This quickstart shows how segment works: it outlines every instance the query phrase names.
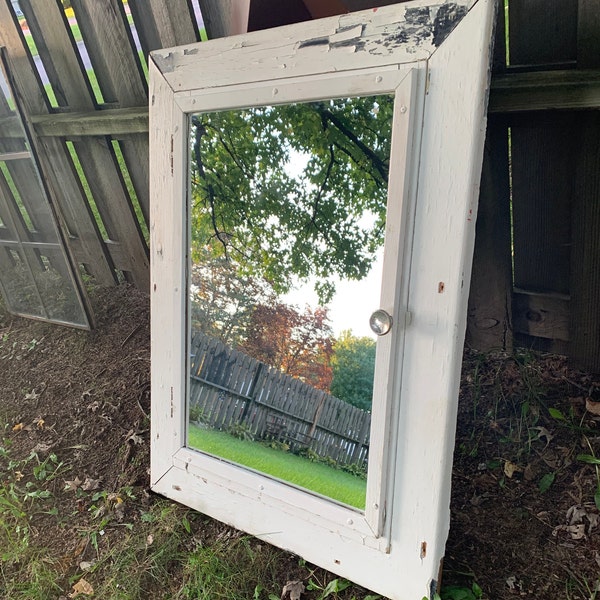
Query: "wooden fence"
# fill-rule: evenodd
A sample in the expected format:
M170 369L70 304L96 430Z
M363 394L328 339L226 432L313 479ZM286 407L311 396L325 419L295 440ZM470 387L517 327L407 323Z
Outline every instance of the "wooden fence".
M241 428L257 439L274 439L289 444L292 449L308 448L321 457L328 457L340 465L354 465L366 471L369 445L370 414L261 362L229 347L215 339L198 332L192 338L191 350L190 409L192 413L200 415L201 422L212 428L225 430Z
M600 372L600 206L600 22L598 3L590 0L512 0L500 2L487 136L468 322L468 342L477 349L512 348L513 344L566 353L586 367ZM68 20L60 0L23 0L19 3L38 54L34 60L11 0L0 0L0 45L4 46L14 75L17 92L38 143L40 167L60 216L60 224L75 262L101 285L114 285L124 278L149 290L147 235L148 197L148 138L146 57L149 50L199 41L199 26L191 0L127 0L128 14L122 0L72 0L74 19ZM257 29L318 16L313 7L322 8L333 3L293 2L303 10L293 12L279 0L199 0L210 38L240 32L240 16L249 6L250 28ZM0 136L6 149L20 136L5 105L0 116ZM75 19L94 70L85 65L71 29ZM341 0L348 9L368 8L388 0ZM38 64L44 66L46 81L38 75Z

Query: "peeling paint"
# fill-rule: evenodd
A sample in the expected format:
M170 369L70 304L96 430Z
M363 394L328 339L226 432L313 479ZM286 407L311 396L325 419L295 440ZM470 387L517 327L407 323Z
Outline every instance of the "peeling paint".
M463 5L459 5L455 3L448 3L439 7L434 23L433 36L433 41L436 47L442 44L449 34L460 20L467 14L467 7Z
M189 49L184 49L184 56L193 55L197 54L199 51L199 49L197 48L187 48Z
M298 49L302 49L307 47L320 46L329 45L329 37L322 37L318 38L315 38L300 42L298 48Z

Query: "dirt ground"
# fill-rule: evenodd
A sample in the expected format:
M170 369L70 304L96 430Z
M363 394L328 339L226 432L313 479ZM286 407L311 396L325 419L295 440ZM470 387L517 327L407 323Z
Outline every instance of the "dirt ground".
M564 358L523 352L513 356L481 354L465 352L453 476L452 519L443 575L447 598L458 598L451 589L467 590L479 585L485 598L500 600L517 598L593 600L600 585L600 514L594 500L600 478L593 458L600 455L600 377L572 369ZM131 287L123 286L116 289L94 291L93 299L99 325L89 333L9 316L0 305L0 426L6 425L3 436L11 441L14 456L55 454L70 467L63 477L57 477L52 490L59 514L69 515L66 522L53 515L35 515L36 539L64 563L64 580L57 583L66 597L77 569L97 551L81 531L93 531L95 515L89 509L89 492L130 490L137 502L123 502L120 518L133 524L145 508L160 500L148 491L150 379L148 298ZM203 529L206 543L235 533L204 517L192 525ZM292 577L302 577L281 552L281 587ZM126 527L107 527L106 539L126 534ZM163 589L148 594L148 598L169 597ZM355 588L340 596L363 598ZM110 494L100 499L109 504ZM317 598L307 592L302 598Z

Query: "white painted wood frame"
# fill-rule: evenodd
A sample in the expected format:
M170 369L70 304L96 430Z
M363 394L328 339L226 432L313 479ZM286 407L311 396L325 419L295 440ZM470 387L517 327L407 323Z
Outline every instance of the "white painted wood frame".
M418 1L155 52L150 59L150 130L152 301L152 440L151 483L153 490L246 531L394 600L417 600L434 597L449 526L450 483L458 393L484 136L494 9L494 0ZM395 94L384 272L381 306L395 318L392 333L378 340L366 510L359 511L186 447L188 367L188 277L189 115L197 112L381 93Z

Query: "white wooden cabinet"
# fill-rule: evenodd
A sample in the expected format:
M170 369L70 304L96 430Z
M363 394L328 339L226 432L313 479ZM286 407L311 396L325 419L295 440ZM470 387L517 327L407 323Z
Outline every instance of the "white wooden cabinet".
M290 551L395 600L420 600L434 595L449 525L450 484L458 392L484 135L494 10L493 0L418 1L155 52L150 59L150 106L152 309L152 489ZM191 113L382 93L395 95L384 268L381 307L393 316L392 334L379 338L365 511L356 510L223 460L193 450L186 446L188 358L188 138Z

